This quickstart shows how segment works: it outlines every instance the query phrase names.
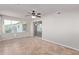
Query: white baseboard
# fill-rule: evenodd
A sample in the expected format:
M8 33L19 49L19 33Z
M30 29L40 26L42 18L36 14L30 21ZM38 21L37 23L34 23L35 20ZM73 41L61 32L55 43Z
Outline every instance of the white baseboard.
M41 39L49 42L54 43L61 46L69 48L74 50L79 51L79 49L75 48L65 45L58 43L57 42L46 39L43 38Z

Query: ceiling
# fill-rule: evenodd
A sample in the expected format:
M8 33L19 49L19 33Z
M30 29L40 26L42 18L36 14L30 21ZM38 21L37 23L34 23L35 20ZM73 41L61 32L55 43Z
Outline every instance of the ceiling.
M55 13L57 9L58 10L61 11L59 10L64 11L62 10L66 11L79 10L79 5L77 4L72 4L74 5L70 4L63 4L65 5L61 4L59 5L57 4L0 4L0 14L3 15L11 16L21 18L28 18L24 16L29 14L26 12L31 12L33 9L37 11L38 12L42 13L43 17L45 15L47 15L51 13ZM29 16L29 18L30 18L30 17Z

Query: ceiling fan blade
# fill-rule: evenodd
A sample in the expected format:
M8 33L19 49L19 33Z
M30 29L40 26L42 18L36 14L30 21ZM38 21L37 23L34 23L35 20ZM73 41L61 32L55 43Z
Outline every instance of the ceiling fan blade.
M40 18L41 18L41 13L37 13L37 15L36 16Z
M33 13L31 14L34 16L37 14Z
M41 13L37 13L37 15L41 15Z
M25 17L32 16L30 15L25 15Z
M33 13L30 12L26 12L31 15Z
M30 14L32 13L26 10L25 11L26 13Z
M41 16L37 15L35 16L41 18Z

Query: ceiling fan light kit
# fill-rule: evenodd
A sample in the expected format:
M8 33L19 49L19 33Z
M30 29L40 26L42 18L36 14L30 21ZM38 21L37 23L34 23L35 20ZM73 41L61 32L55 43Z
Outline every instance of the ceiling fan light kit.
M32 18L36 18L36 16L32 16Z

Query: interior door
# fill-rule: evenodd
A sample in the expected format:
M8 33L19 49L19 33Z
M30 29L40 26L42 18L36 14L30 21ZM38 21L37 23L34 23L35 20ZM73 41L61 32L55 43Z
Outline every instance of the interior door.
M34 36L42 37L42 21L37 21L35 22L34 23Z

